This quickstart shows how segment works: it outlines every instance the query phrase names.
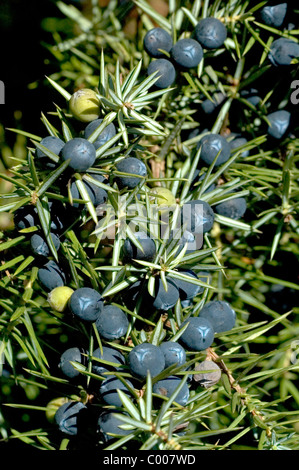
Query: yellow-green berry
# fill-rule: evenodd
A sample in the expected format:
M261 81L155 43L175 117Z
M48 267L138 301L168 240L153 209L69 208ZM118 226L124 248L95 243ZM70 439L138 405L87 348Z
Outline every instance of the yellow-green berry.
M65 403L66 403L71 400L70 399L66 397L57 397L49 402L46 407L46 411L45 412L47 420L51 423L53 423L55 414L59 407Z
M78 120L82 122L90 122L98 118L100 113L100 101L95 91L87 88L83 88L75 92L71 97L69 103L69 110L72 115Z
M70 298L74 291L73 289L67 286L61 286L54 288L48 295L48 302L50 305L55 311L62 312L67 308L68 302Z
M162 214L168 211L170 207L174 207L176 204L176 199L172 192L168 189L163 187L155 187L150 190L151 196L150 194L150 199L152 204L157 204L158 209L161 214Z

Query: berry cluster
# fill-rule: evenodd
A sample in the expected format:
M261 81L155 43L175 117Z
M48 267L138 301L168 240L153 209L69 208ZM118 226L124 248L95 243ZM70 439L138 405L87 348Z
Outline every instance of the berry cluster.
M161 342L158 346L147 342L139 344L133 347L128 354L124 355L118 350L108 346L102 346L91 353L78 347L73 347L64 351L60 358L58 366L64 376L73 382L80 380L81 375L77 365L87 366L89 356L92 362L91 369L93 376L88 392L94 397L92 402L85 403L72 399L60 399L56 404L54 419L60 431L69 437L85 435L92 432L96 436L100 435L105 442L116 437L131 432L120 428L121 422L116 418L122 406L122 402L118 390L135 402L136 391L140 390L149 373L153 379L166 369L174 371L180 369L189 370L186 351L183 345L179 342L169 340ZM213 387L221 378L221 370L217 364L210 359L197 363L194 369L195 374L190 374L188 381L184 383L176 397L176 404L183 407L187 404L190 394L190 389L198 384L205 388ZM172 373L154 382L153 391L156 400L170 397L182 381L181 376ZM120 377L117 373L128 369L131 375L130 379ZM231 325L233 320L227 319L227 325ZM116 409L106 410L107 405ZM101 379L100 385L94 377ZM218 313L214 310L214 319ZM55 405L51 401L50 405Z
M30 250L35 256L36 261L39 265L38 278L44 288L50 291L56 287L65 285L67 281L66 275L62 267L57 264L54 260L49 258L54 255L51 249L51 242L56 252L59 251L63 234L67 221L66 209L60 202L50 201L48 205L49 212L50 226L47 231L43 231L41 224L37 207L33 205L29 205L23 206L17 209L14 214L14 222L17 230L21 230L26 233L29 237ZM54 140L49 140L51 146ZM36 230L32 235L31 230Z
M144 39L144 48L150 57L155 59L150 64L147 71L149 76L155 72L160 76L154 85L159 88L166 88L172 85L175 81L177 73L177 69L181 71L188 70L197 67L203 59L204 53L204 49L217 49L222 47L227 36L227 31L225 26L218 18L208 17L199 21L194 30L192 37L179 39L174 45L172 38L168 32L159 27L154 28L147 32Z
M170 397L183 379L174 372L182 370L190 370L189 381L184 384L175 400L178 405L185 406L189 400L190 389L197 384L207 388L216 384L221 379L221 372L217 364L212 361L202 361L196 365L193 373L186 354L193 355L196 359L196 353L208 349L212 344L216 333L226 332L235 326L236 314L229 304L223 301L209 301L200 311L198 316L188 318L182 323L178 341L172 341L170 337L164 340L158 346L146 341L131 347L129 352L123 353L109 345L100 347L91 352L78 346L69 348L62 353L58 366L62 374L70 380L79 382L83 379L79 365L86 369L90 361L93 378L90 383L88 393L95 398L90 405L71 401L62 403L54 416L61 432L71 436L85 433L94 421L94 433L100 433L105 440L111 439L110 433L120 435L126 433L117 427L118 422L113 412L107 412L104 406L122 407L122 402L118 390L134 400L136 392L141 391L148 374L154 379L157 377L152 390L156 396ZM96 290L89 288L81 288L70 292L68 303L69 313L87 323L94 322L103 341L114 341L125 336L129 326L127 315L117 306L106 304ZM138 302L139 295L142 299L141 313L151 301L150 311L169 312L178 300L190 301L204 289L185 280L178 280L174 282L169 279L167 292L160 280L156 297L151 299L143 290L140 282L131 285L125 295L125 305L133 308ZM56 306L54 297L57 290L62 288L57 288L49 294L49 301L54 310ZM186 276L197 279L197 275L191 270L181 270ZM128 370L131 378L121 377L116 373ZM159 374L169 368L169 375L159 380ZM103 408L101 412L97 412L97 406L102 404ZM83 419L85 415L95 418L94 413L97 419ZM98 376L102 381L95 380L94 376ZM205 373L196 373L204 369Z
M154 296L148 292L146 276L142 276L122 293L121 298L124 309L105 300L97 289L87 286L74 289L68 285L69 277L51 257L52 253L47 240L39 232L31 235L30 242L33 252L42 259L49 258L38 270L38 280L48 292L48 303L54 311L68 315L75 321L88 325L93 324L103 344L92 352L80 344L67 348L60 356L58 369L63 376L77 385L82 381L82 369L91 371L92 377L88 389L88 394L95 397L91 403L67 399L60 402L54 419L60 431L68 436L86 434L94 422L94 432L101 434L104 440L111 439L110 433L124 434L114 413L106 410L106 405L121 409L122 403L119 390L132 399L140 392L149 374L154 379L153 392L157 397L170 397L183 379L175 371L190 370L188 381L184 384L176 398L176 403L181 406L187 405L191 388L199 384L205 387L212 386L220 380L221 374L219 367L210 361L213 367L205 368L207 361L202 361L193 369L197 353L207 350L214 342L215 334L224 332L233 328L236 320L235 312L227 302L210 301L202 308L197 316L188 316L180 325L177 341L172 341L171 335L158 345L145 341L131 346L130 351L124 354L118 349L110 346L110 342L124 340L130 332L131 321L125 310L134 311L138 306L139 317L153 319L164 314L169 314L178 302L188 307L196 297L204 291L204 287L194 281L201 280L205 282L210 273L204 272L198 273L188 268L179 268L178 272L185 278L155 277ZM57 253L60 247L60 238L73 217L79 214L86 195L94 207L101 207L108 199L109 190L115 182L119 190L132 191L148 176L147 167L141 159L128 155L115 164L115 175L108 179L95 165L98 149L115 137L117 130L113 122L103 128L103 119L99 119L100 103L97 93L87 88L75 92L69 101L69 110L74 118L81 123L88 123L79 135L64 142L56 136L48 136L42 139L35 152L36 163L46 171L54 170L59 162L68 162L68 167L61 177L60 186L65 187L70 201L70 211L62 205L49 203L51 227L50 237ZM158 70L162 76L155 82L156 87L164 88L172 84L176 74L174 66L182 70L196 67L203 58L203 48L210 49L222 47L227 35L226 29L222 22L212 17L200 21L194 32L194 39L181 39L173 46L170 34L158 27L149 31L144 40L144 48L154 60L147 69L149 75ZM213 228L215 214L211 206L203 200L190 200L181 207L179 221L185 230L176 238L176 229L167 235L175 243L177 256L184 248L187 254L195 251L193 244L197 238L196 250L202 247L203 241L198 243L198 236L202 237ZM138 261L154 262L157 252L157 242L144 231L136 231L135 236L139 246L129 238L125 238L122 249L122 259L125 264L138 266ZM232 144L219 134L209 134L200 141L201 159L204 165L208 166L213 163L218 166L227 161L231 154ZM176 206L176 200L169 189L157 186L150 190L150 201L157 203L160 216L172 206ZM39 227L38 210L32 205L20 208L15 214L15 224L18 229ZM236 198L215 206L215 211L231 218L242 217L246 209L246 200ZM81 191L74 176L81 173ZM168 369L170 373L159 380L159 374ZM102 405L101 412L94 411L93 404ZM130 375L129 379L118 374L127 370ZM170 53L171 61L165 58L165 51ZM194 176L194 184L204 176ZM190 366L186 354L194 358ZM209 371L199 375L201 369Z

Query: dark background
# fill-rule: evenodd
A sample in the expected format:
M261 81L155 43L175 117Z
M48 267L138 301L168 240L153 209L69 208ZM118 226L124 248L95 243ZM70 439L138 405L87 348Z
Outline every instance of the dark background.
M52 90L48 87L37 86L31 90L27 85L36 81L40 84L46 75L52 74L51 65L46 63L49 53L42 43L46 42L52 44L51 35L42 28L41 21L46 17L60 17L61 14L54 0L9 0L0 0L0 42L1 52L0 79L5 83L5 104L0 106L0 123L5 127L15 127L15 111L21 111L21 120L23 129L38 135L42 132L44 127L40 121L41 111L49 111L53 101ZM7 140L15 137L7 133Z

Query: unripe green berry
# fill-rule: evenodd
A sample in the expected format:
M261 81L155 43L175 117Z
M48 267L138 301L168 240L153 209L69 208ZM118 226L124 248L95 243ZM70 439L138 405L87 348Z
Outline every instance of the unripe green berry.
M91 89L84 88L75 92L71 97L69 103L69 110L74 117L78 120L82 122L90 122L98 118L100 113L100 101L97 96L96 92Z
M66 397L58 397L52 400L47 404L45 413L46 415L46 419L51 423L55 422L54 421L55 414L59 407L65 403L66 403L71 400L70 399Z
M152 204L157 204L159 212L162 214L167 212L168 211L170 207L172 207L176 205L176 199L172 192L168 189L163 187L155 187L150 190L151 194L150 199Z
M60 312L64 312L67 307L68 303L69 300L74 291L73 289L67 286L61 286L54 288L48 295L48 302L52 308L56 311Z

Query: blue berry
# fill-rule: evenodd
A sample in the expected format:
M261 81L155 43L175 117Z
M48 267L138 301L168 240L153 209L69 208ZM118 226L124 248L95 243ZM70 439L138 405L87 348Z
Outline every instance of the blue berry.
M235 150L236 152L238 148L246 144L247 143L247 139L241 136L239 136L236 134L231 134L230 137L233 137L232 140L228 141L230 146L231 153L235 153ZM249 155L249 151L248 150L244 150L239 156L243 158L245 158Z
M89 181L83 179L83 183L93 205L97 206L104 203L108 201L108 195L106 190ZM73 199L83 199L78 189L77 185L75 181L71 184L70 191ZM72 206L75 208L82 206L79 202L73 202ZM95 175L90 175L93 177Z
M107 340L113 340L118 339L125 335L129 326L129 322L126 314L119 307L112 305L107 305L103 307L96 320L96 327L101 337Z
M215 166L218 166L226 162L230 157L231 152L230 150L230 146L227 141L224 137L218 134L211 133L204 136L199 143L199 147L201 147L200 159L208 165L211 165L218 154L217 160L216 158Z
M93 359L92 362L92 371L94 374L102 376L107 372L115 370L120 366L125 363L125 359L121 352L115 349L106 346L102 346L102 350L99 348L95 349L92 354ZM105 362L101 362L101 360L109 362L116 365L105 364Z
M155 76L157 79L154 84L156 88L163 89L167 88L173 84L176 78L176 71L172 63L167 59L160 58L152 61L149 65L147 71L147 75L151 75L155 72L157 72Z
M118 395L117 390L121 390L123 392L128 396L132 396L130 392L124 383L117 377L112 375L103 380L99 390L102 399L106 404L111 405L118 406L118 407L122 406L122 402ZM125 381L130 388L135 389L130 381L126 379Z
M153 303L153 307L158 310L165 312L174 307L179 298L179 291L176 286L176 285L172 279L167 279L167 289L166 291L162 281L160 277L156 280L155 291L155 297Z
M172 341L164 341L166 342L162 342L159 346L162 351L164 355L165 361L165 368L167 368L172 365L174 365L181 366L185 364L186 360L186 352L182 345L176 342Z
M94 202L93 202L95 206L97 206L106 203L108 199L108 194L106 190L95 183L88 181L84 181L84 183L89 191L93 194ZM91 172L90 176L97 181L101 183L107 184L108 182L102 175L92 174Z
M103 307L103 300L101 296L95 289L86 287L76 289L70 298L69 303L69 307L72 314L77 317L81 320L88 322L94 322L97 318Z
M269 60L273 65L278 66L291 65L292 59L299 57L299 44L294 41L294 40L281 37L281 38L277 39L273 41L270 47L270 51L268 55Z
M51 253L49 246L45 238L45 236L38 233L36 233L31 236L30 241L32 252L39 256L48 257ZM60 240L58 236L54 233L50 233L53 243L57 251L59 250L60 246Z
M86 139L80 137L76 137L66 142L60 153L61 156L64 161L70 160L69 167L77 171L85 171L89 169L94 163L96 159L96 151L94 145Z
M235 326L236 318L236 313L228 303L224 301L210 301L202 308L199 314L199 318L208 320L212 325L215 333L220 333L231 330Z
M187 308L191 306L193 302L193 299L189 299L191 300L181 300L181 305L183 309Z
M186 244L187 244L187 248L185 254L187 254L191 253L196 250L194 249L199 249L202 247L197 244L196 246L196 241L194 235L190 231L186 230L185 230L182 235L178 243L179 252L177 254L181 251Z
M279 110L272 113L268 114L267 118L270 124L268 127L267 131L270 136L276 139L281 139L285 134L289 126L290 123L291 113L285 110Z
M140 311L143 317L148 317L157 310L165 312L174 307L174 306L179 299L179 292L172 279L167 278L167 292L165 289L162 281L160 277L157 277L155 282L154 291L154 296L150 295L147 289L147 283L143 284L143 282L139 280L129 286L124 294L124 300L126 307L132 310L135 308L136 304L140 302Z
M175 278L174 282L176 286L179 291L179 295L181 300L189 300L194 298L201 290L201 286L197 285L186 280L179 279ZM190 276L190 278L198 279L196 273L190 269L178 269L178 273L180 273L184 275Z
M260 14L260 16L263 22L269 26L278 27L280 27L283 23L286 15L287 9L287 3L281 3L281 4L269 6L265 6L261 9Z
M203 51L201 46L197 40L190 38L185 38L177 41L171 49L170 52L172 59L177 66L184 69L188 69L193 68L199 65L199 64L203 58Z
M17 229L21 230L38 225L39 224L39 220L37 210L35 206L31 205L27 205L19 208L15 211L14 216L14 223Z
M51 221L50 224L50 228L52 232L58 233L64 231L66 227L68 219L68 214L65 208L61 202L59 201L49 201L48 206L49 206L50 216Z
M66 143L59 138L54 136L47 136L41 140L40 144L56 155L59 156L61 150L65 144ZM43 164L48 168L54 168L56 165L56 163L44 153L45 152L38 148L36 148L35 153L35 157Z
M76 401L71 401L65 403L59 407L55 414L55 421L58 426L60 431L64 434L71 436L77 436L85 431L88 419L88 408L82 402Z
M108 180L104 175L97 173L93 171L88 171L86 174L98 182L103 184L107 184L108 186Z
M57 287L65 285L66 281L66 277L65 274L59 266L52 260L50 260L43 266L38 270L38 278L44 288L50 291Z
M62 373L67 377L71 379L78 377L81 373L69 362L77 362L84 365L87 363L87 356L84 356L85 350L81 348L76 347L72 347L64 351L60 357L59 365L58 365Z
M207 17L200 20L196 26L194 32L196 40L206 49L216 49L221 47L224 43L227 37L227 30L225 26L219 19L211 17Z
M187 230L183 231L183 235L179 229L175 229L170 232L169 237L169 241L167 246L167 250L166 250L168 254L176 248L175 255L176 257L182 251L187 243L187 247L185 253L186 254L190 253L202 247L201 246L197 246L195 237L192 233Z
M113 137L116 135L116 129L114 124L110 122L105 128L97 137L93 144L96 150L102 146L107 142ZM84 139L88 139L91 135L101 124L103 120L101 119L97 119L95 120L90 122L86 127L84 131Z
M138 247L128 237L125 241L123 247L123 251L124 261L130 263L135 259L139 260L148 261L153 261L156 253L156 246L154 240L148 236L145 232L139 231L134 233L136 238L140 243L142 245L143 251Z
M122 414L113 410L114 411L108 411L104 412L99 416L97 426L98 424L98 430L103 436L106 442L115 438L113 435L122 436L126 435L131 433L131 430L126 430L119 427L125 423L117 417Z
M212 96L212 101L208 98L204 99L200 104L200 107L202 111L206 114L211 114L219 107L226 97L226 95L222 93L218 92L220 93L214 93Z
M165 367L165 360L164 355L161 349L157 346L153 344L149 343L142 343L135 346L131 350L128 355L128 364L132 375L140 379L145 379L147 376L148 371L152 377L157 376Z
M201 281L207 284L211 285L211 282L212 278L209 272L207 271L199 271L197 274L197 278ZM185 300L181 300L181 304L182 308L185 308L191 306L192 304L193 299L192 298ZM201 286L198 286L198 290L199 289L197 293L199 294L205 291L205 287Z
M181 215L181 223L184 227L186 223L186 229L192 233L203 234L211 230L213 226L214 220L214 212L210 205L206 201L198 200L192 200L187 202L182 206Z
M251 104L254 106L257 106L261 101L261 99L259 95L258 94L258 90L254 89L255 88L251 88L249 89L245 89L240 91L240 96L245 99Z
M70 192L73 200L80 199L78 200L82 200L83 198L80 193L78 187L76 183L76 181L73 181L70 187ZM84 182L83 181L86 190L89 196L92 203L94 204L95 198L94 192L92 191L91 187ZM75 208L82 207L82 204L81 203L72 201L72 206Z
M126 305L130 309L134 309L134 307L137 303L138 297L142 292L144 288L143 285L143 281L141 280L137 280L137 281L131 284L122 292L124 301Z
M190 317L182 323L181 327L183 327L188 323L187 327L180 337L180 340L188 350L199 351L205 350L211 346L214 340L214 336L215 332L212 323L208 319L201 317Z
M153 386L153 392L162 396L169 398L174 392L180 384L182 379L176 376L170 376L156 382ZM176 397L174 401L180 405L184 407L187 403L190 395L189 388L186 382Z
M240 198L236 198L221 202L214 207L215 212L220 215L236 220L237 220L244 216L245 213L247 209L247 203L245 198L241 197Z
M172 38L169 33L160 27L156 27L147 32L144 38L143 44L145 50L151 57L156 58L162 58L166 56L161 50L169 52L173 44Z
M128 173L128 176L122 175L118 175L116 178L117 183L120 188L126 187L132 189L136 187L139 183L143 181L147 174L147 170L145 165L142 161L135 157L127 157L116 164L116 170L123 173ZM141 176L140 177L136 176L136 177L129 175L134 174Z
M17 209L14 214L14 223L17 229L21 230L27 228L40 225L40 222L38 214L37 207L30 204L28 204ZM49 227L52 232L59 232L64 228L65 224L66 215L64 207L60 202L56 201L49 201L48 206L50 213L50 227Z

